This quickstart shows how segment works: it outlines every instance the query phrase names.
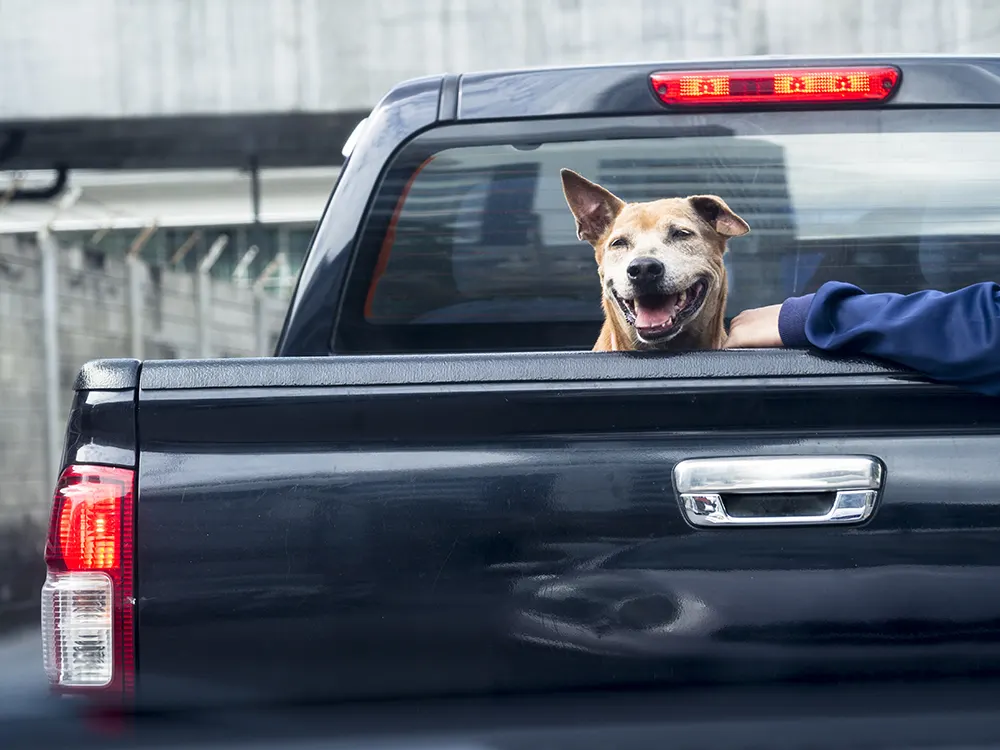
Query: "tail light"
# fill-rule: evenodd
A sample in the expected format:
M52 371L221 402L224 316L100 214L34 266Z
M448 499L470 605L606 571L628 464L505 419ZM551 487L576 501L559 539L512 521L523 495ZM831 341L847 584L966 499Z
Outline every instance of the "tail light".
M716 70L661 72L652 74L650 80L656 96L666 105L711 106L794 103L799 104L877 102L885 101L896 90L901 71L891 66L856 67L734 70Z
M41 611L44 666L51 685L57 692L110 692L124 695L132 693L134 682L133 490L135 473L129 469L78 465L65 468L57 484L45 554L47 576L42 591Z

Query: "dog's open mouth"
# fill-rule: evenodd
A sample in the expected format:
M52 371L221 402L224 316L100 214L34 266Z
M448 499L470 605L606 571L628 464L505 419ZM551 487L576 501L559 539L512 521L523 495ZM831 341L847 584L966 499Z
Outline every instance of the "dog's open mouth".
M678 331L681 324L692 317L700 308L706 294L708 286L707 280L700 279L684 291L670 294L647 294L639 295L632 299L627 299L616 294L615 297L625 316L626 320L635 328L641 339L648 341L666 337Z

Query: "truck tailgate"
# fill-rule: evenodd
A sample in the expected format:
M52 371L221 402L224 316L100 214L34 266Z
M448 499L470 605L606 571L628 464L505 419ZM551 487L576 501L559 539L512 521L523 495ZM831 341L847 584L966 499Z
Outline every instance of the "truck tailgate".
M825 677L853 679L976 672L1000 667L1000 464L1000 403L861 362L834 362L796 350L655 356L571 354L379 357L144 364L138 412L139 492L137 517L138 665L140 702L273 701L759 681ZM871 518L860 523L696 526L685 516L674 485L674 466L687 459L767 457L870 457L881 469L881 486Z

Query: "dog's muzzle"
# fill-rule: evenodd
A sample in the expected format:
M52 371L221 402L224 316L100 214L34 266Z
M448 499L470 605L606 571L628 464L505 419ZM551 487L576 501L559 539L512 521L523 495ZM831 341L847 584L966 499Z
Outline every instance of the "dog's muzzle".
M695 316L704 303L709 286L707 278L700 278L689 286L679 291L669 291L662 288L664 273L663 264L654 259L639 258L629 265L628 274L632 289L626 294L621 294L612 289L612 293L627 322L634 327L640 339L649 342L668 340L679 333L685 323Z

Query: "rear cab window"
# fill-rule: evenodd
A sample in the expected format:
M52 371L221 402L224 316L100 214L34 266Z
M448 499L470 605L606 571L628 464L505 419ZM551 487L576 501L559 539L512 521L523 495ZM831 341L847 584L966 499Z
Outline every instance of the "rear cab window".
M728 319L743 310L811 292L828 280L846 281L871 292L909 292L930 288L950 290L999 275L1000 139L991 109L859 110L650 116L443 126L417 137L398 153L379 187L359 240L358 254L333 344L335 351L358 354L590 350L601 326L600 289L593 249L576 238L575 225L561 191L560 168L571 168L630 202L708 193L720 196L751 226L751 234L730 240L726 261L729 280Z

